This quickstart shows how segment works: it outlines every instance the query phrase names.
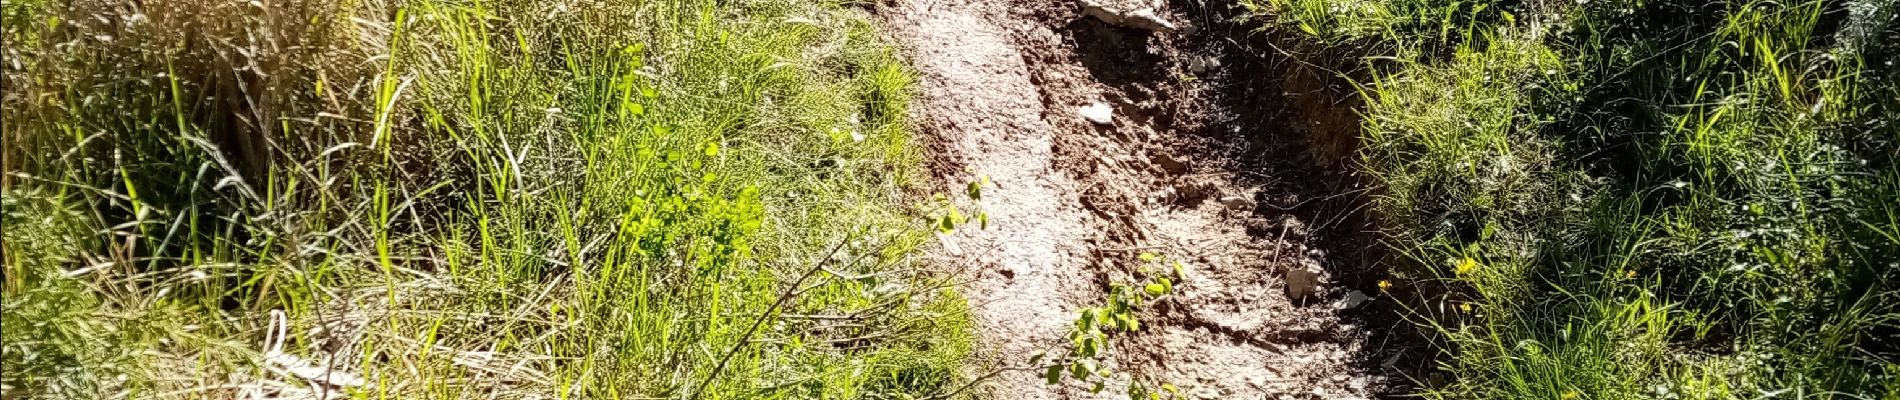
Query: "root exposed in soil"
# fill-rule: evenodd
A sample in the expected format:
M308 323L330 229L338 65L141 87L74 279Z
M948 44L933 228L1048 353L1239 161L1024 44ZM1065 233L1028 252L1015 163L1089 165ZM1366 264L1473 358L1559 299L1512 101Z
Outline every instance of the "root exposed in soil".
M1347 169L1357 133L1356 97L1334 78L1241 44L1256 40L1254 27L1232 22L1235 10L1209 10L1190 0L1180 0L1159 9L1178 29L1166 32L1115 26L1085 15L1078 3L1055 0L898 0L879 9L888 29L908 48L921 77L922 97L916 111L940 181L950 193L983 176L995 183L980 202L991 222L988 229L965 229L947 238L937 255L973 279L968 293L989 364L973 368L1021 367L1030 353L1062 347L1075 310L1099 303L1111 282L1126 282L1142 251L1184 261L1190 269L1175 291L1142 314L1144 329L1117 337L1109 368L1175 384L1198 398L1370 398L1404 383L1405 347L1387 344L1388 328L1402 324L1375 284L1383 274L1363 206L1370 194ZM1116 390L1093 396L1081 387L1047 387L1038 372L1024 368L998 374L986 392L993 398L1115 398ZM1324 269L1327 278L1318 296L1290 298L1284 271L1300 268ZM1109 124L1084 118L1079 109L1104 103L1114 111ZM1372 299L1352 308L1344 304L1354 290Z

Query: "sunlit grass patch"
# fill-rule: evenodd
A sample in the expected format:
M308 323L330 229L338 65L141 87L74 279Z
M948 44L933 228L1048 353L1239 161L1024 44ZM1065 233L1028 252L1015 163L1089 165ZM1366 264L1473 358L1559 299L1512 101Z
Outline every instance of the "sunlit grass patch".
M780 1L613 4L549 2L171 3L150 6L97 0L68 11L43 4L8 4L6 396L213 397L339 393L354 397L453 398L536 395L553 398L875 398L933 395L961 384L957 366L970 347L962 300L946 282L911 256L929 232L913 210L917 156L908 136L910 74L859 13L836 4Z

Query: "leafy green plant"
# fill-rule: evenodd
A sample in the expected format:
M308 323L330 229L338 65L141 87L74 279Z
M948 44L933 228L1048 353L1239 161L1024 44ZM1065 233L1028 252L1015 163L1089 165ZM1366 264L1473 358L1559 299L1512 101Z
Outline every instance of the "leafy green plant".
M1045 361L1051 362L1042 371L1047 384L1056 385L1070 379L1088 385L1092 393L1099 393L1109 385L1112 377L1127 381L1126 392L1131 400L1175 399L1183 397L1181 391L1173 384L1149 382L1142 378L1114 372L1102 362L1111 352L1110 338L1112 334L1139 331L1141 327L1139 314L1144 306L1172 294L1176 280L1184 278L1184 268L1182 264L1151 253L1142 253L1139 257L1141 264L1135 272L1136 281L1132 284L1112 283L1104 305L1080 309L1068 335L1069 345L1061 356L1046 360L1048 353L1040 353L1031 357L1030 364L1039 366Z

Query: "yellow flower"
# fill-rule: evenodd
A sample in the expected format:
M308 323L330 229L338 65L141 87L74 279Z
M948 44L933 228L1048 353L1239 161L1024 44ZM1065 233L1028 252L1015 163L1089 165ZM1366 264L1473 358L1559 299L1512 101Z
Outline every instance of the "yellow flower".
M1634 279L1636 276L1636 272L1633 270L1626 270L1624 275L1624 279Z
M1472 306L1468 303L1461 303L1459 306L1460 310L1466 313L1470 313L1472 310Z
M1460 275L1470 274L1477 266L1477 262L1471 258L1465 257L1455 266L1455 272Z
M1379 280L1378 285L1381 291L1385 291L1389 289L1392 285L1390 281L1386 280Z
M1562 396L1562 400L1574 400L1580 397L1580 394L1574 390L1570 390L1565 392Z

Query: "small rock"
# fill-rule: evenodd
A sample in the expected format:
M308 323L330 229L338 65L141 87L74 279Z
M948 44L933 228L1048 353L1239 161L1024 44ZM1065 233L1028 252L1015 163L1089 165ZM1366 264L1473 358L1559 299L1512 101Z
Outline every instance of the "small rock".
M1080 107L1078 113L1084 118L1092 123L1104 125L1111 125L1113 122L1113 109L1106 103L1097 102L1086 106Z
M1369 301L1371 297L1360 291L1354 290L1349 292L1338 302L1335 305L1337 309L1346 310L1355 309Z
M1254 209L1256 204L1253 200L1243 196L1230 196L1223 196L1219 201L1228 208L1238 211L1245 211Z
M1080 0L1085 14L1094 17L1112 25L1143 29L1162 32L1172 32L1177 28L1154 11L1161 3L1151 0Z
M1220 62L1218 58L1210 56L1194 56L1189 58L1188 65L1190 71L1196 74L1200 74L1220 67Z
M1174 25L1159 15L1152 9L1139 9L1125 14L1125 20L1119 24L1137 28L1161 32L1171 32L1177 29Z
M1322 288L1323 278L1323 271L1313 262L1303 262L1290 268L1286 271L1284 279L1286 286L1287 295L1290 299L1299 300L1318 295Z

